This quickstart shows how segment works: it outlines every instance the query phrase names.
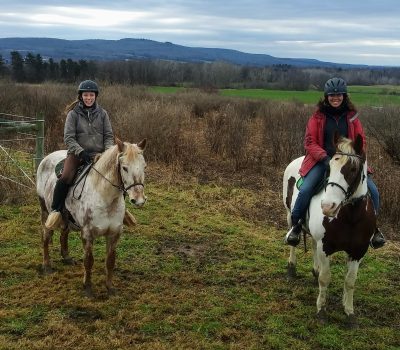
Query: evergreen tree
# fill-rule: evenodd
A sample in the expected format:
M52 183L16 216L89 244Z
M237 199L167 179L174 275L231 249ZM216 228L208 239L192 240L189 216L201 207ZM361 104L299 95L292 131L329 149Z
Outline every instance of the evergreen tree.
M18 51L13 51L9 54L11 54L12 77L12 78L18 82L23 82L25 79L24 67L24 63L23 59L21 55Z

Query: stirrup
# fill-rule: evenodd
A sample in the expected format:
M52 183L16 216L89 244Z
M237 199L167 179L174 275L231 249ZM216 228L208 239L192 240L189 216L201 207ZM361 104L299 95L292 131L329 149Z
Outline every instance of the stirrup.
M302 228L302 224L300 222L295 225L292 226L292 227L286 235L284 241L284 243L289 245L295 247L300 243L301 237Z

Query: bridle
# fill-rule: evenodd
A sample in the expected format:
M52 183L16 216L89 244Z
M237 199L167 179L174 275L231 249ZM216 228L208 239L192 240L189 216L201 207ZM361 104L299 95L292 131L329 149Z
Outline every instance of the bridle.
M120 191L123 192L124 195L126 195L128 190L133 187L136 186L142 186L144 189L144 185L142 182L138 182L134 181L133 183L128 186L125 186L122 178L121 169L121 164L119 160L118 161L118 175L120 184L118 185L115 184L107 178L94 167L94 165L93 164L91 168L96 172L104 179L109 183L115 188L116 188Z
M328 185L335 186L339 188L344 193L345 197L341 204L349 202L350 197L353 195L356 189L356 186L355 186L357 182L360 177L363 170L363 165L365 161L366 160L362 157L356 154L352 154L343 152L337 152L334 154L344 155L357 158L361 160L361 162L358 174L354 178L353 182L349 185L348 189L346 190L339 184L335 182L327 182L325 186L325 192ZM362 183L365 179L365 175L364 173L361 181Z

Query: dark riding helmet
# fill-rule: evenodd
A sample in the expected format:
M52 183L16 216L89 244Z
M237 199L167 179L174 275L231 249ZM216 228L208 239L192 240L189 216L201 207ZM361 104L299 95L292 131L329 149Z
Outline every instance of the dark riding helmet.
M80 83L78 89L78 94L80 95L84 92L94 92L96 95L97 96L99 92L98 86L94 81L90 80L85 80Z
M341 78L334 77L334 78L329 79L325 84L324 89L324 93L325 95L338 94L347 94L347 85L345 81Z

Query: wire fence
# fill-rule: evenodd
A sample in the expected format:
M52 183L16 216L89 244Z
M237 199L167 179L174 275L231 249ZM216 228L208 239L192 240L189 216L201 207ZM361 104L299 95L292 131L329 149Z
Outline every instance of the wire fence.
M0 113L0 197L4 197L11 191L15 192L22 187L31 189L35 187L35 176L37 167L43 157L44 131L44 122L43 118L22 116L4 113Z

